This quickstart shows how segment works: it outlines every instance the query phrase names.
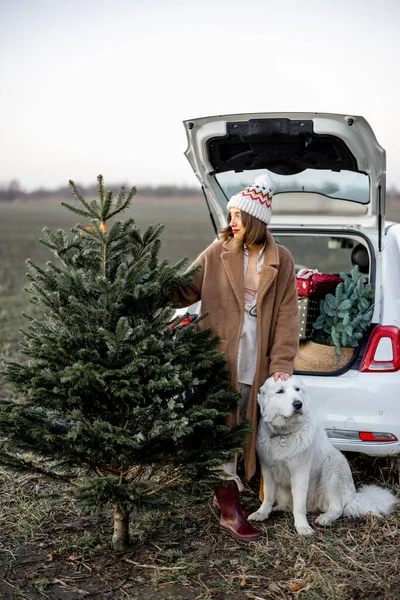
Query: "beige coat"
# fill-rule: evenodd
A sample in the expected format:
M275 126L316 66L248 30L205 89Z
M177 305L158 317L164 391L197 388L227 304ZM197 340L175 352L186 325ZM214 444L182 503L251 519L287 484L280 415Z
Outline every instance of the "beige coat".
M298 320L298 309L293 260L289 251L276 243L271 234L267 232L268 237L264 255L264 262L260 276L257 298L258 340L256 373L246 416L255 430L258 417L257 392L267 377L275 372L286 372L292 375L294 360L297 352L299 335ZM244 317L244 253L242 245L232 239L225 242L220 241L212 244L203 252L193 264L202 266L194 277L193 284L186 286L171 298L182 306L187 306L201 299L201 313L207 312L208 316L199 324L201 328L209 327L220 339L219 349L226 354L228 367L233 388L238 389L237 359L239 343ZM254 475L256 467L255 440L255 433L252 433L246 443L244 455L245 472L248 480Z

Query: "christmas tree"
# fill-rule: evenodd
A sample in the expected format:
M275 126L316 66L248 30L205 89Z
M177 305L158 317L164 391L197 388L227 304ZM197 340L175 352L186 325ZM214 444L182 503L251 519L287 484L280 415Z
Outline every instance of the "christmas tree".
M248 425L243 424L230 428L226 425L227 414L237 406L238 394L230 391L223 353L216 350L217 339L207 330L197 330L198 319L184 326L179 326L179 318L172 319L174 307L169 300L171 292L193 280L193 271L182 273L183 261L173 265L159 259L161 224L154 225L142 234L132 218L121 222L114 218L131 204L135 191L121 188L116 198L104 189L103 178L98 176L98 199L87 202L71 180L69 184L78 203L63 205L75 213L90 220L90 225L76 225L68 235L64 230L51 231L45 227L41 243L57 257L42 268L28 261L29 297L42 311L41 319L29 317L20 348L26 361L6 363L4 377L23 398L23 402L3 399L0 403L0 463L14 470L36 473L71 482L73 491L86 509L112 506L114 518L113 548L119 550L126 549L129 541L129 517L132 510L164 502L166 495L183 492L190 482L215 480L217 467L226 462L243 447Z

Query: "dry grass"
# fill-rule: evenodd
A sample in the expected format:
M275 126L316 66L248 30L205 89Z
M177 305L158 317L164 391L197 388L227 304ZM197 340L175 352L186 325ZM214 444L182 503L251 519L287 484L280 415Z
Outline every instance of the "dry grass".
M149 600L162 598L211 600L216 599L287 600L300 598L304 600L394 600L400 597L399 506L389 518L380 520L370 516L359 519L340 519L330 528L317 527L315 537L303 539L295 533L291 515L276 514L265 524L260 525L264 534L259 541L251 543L239 542L218 529L218 515L209 500L186 503L168 511L159 510L132 516L131 525L132 550L122 555L110 550L111 514L107 510L95 517L82 515L66 488L46 483L35 477L16 478L3 474L0 489L0 598L104 598ZM388 480L377 481L400 491L393 483L397 474L390 459L364 459L364 468L368 469L362 480L376 481L376 472L381 470L382 475L391 473ZM256 494L249 488L244 499L248 505L257 506Z

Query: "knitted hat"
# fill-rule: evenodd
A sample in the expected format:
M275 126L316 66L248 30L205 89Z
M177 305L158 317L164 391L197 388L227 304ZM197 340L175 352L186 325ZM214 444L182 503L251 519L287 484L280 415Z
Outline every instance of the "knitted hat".
M232 196L227 205L228 209L232 208L236 208L242 211L250 214L268 225L271 219L272 201L273 193L275 190L275 185L267 173L265 173L255 178L254 184L247 187L242 191Z

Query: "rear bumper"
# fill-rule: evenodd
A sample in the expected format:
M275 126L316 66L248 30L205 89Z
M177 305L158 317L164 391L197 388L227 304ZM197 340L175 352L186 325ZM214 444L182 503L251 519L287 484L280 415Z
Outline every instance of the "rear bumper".
M400 372L388 373L361 373L353 369L340 376L301 376L308 397L314 406L322 424L329 432L329 437L334 446L343 451L360 452L373 456L386 456L400 453ZM356 437L353 432L379 432L390 433L398 439L392 442L378 441L374 442L357 439L343 439L343 435L335 436L334 430L349 431L349 438Z
M400 454L400 441L398 442L387 443L377 442L372 443L359 441L360 442L348 442L330 437L330 440L335 447L341 451L346 452L354 452L358 453L361 452L368 455L377 457L382 456L386 456Z

